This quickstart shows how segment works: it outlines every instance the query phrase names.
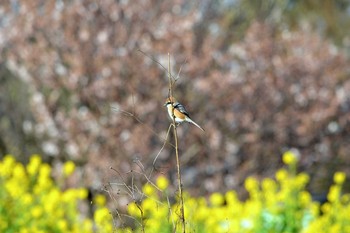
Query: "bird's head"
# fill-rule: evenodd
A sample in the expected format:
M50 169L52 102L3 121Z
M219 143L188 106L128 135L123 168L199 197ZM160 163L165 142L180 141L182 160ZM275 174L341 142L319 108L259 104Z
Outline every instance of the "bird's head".
M178 101L173 97L168 97L165 102L164 106L166 106L170 104L176 103Z

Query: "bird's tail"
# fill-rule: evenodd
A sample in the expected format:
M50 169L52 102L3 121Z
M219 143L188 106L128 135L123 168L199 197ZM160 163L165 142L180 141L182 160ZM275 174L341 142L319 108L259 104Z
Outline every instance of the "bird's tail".
M187 121L193 124L203 131L205 132L205 130L195 122L191 119L188 117L187 116Z

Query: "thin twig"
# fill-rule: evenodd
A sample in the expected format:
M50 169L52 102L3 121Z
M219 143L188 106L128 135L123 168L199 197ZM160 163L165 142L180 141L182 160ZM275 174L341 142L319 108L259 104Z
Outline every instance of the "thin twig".
M166 144L166 142L165 140L161 148L157 154L153 162L153 166L154 168L157 159L160 154L164 148ZM171 127L171 125L170 125L167 131L166 137L166 141L167 140Z
M140 175L144 177L150 185L151 185L160 192L164 192L158 188L156 184L151 181L154 171L157 171L155 165L158 158L167 144L176 150L177 176L180 202L179 204L180 210L179 214L182 228L183 228L182 232L185 233L186 231L185 227L186 225L184 211L184 201L182 184L181 171L178 147L179 147L178 143L177 126L175 121L174 112L172 114L172 122L169 127L166 134L165 139L156 132L146 123L141 120L137 115L135 111L135 100L133 95L132 98L132 112L129 112L116 107L110 106L111 110L118 112L125 116L134 118L138 123L143 125L161 140L163 141L163 144L153 161L153 166L148 176L142 163L138 160L133 162L140 169L130 170L127 174L131 175L131 185L127 184L125 179L119 171L113 168L110 168L117 173L121 179L121 183L114 183L114 185L124 187L123 193L127 195L133 200L140 212L141 216L139 220L131 216L122 214L117 211L117 215L123 225L126 224L122 221L122 217L127 217L135 220L135 221L141 228L141 232L145 232L144 226L144 215L141 203L145 197L153 199L152 197L148 197L134 182L136 178ZM183 63L176 77L173 77L171 73L170 55L168 52L168 70L160 63L152 57L140 50L138 51L162 67L168 73L169 83L169 90L168 97L173 98L173 88L180 75ZM117 203L116 199L112 194L113 189L110 185L113 183L109 183L110 189L108 189L106 185L105 189L113 201ZM173 131L175 143L174 144L168 140L170 133L171 127L173 127ZM174 214L171 208L171 206L168 195L166 197L170 217ZM174 228L172 229L176 231L178 225L174 222L174 218L171 218ZM158 204L163 205L159 200L155 200ZM119 188L118 193L119 195Z
M145 127L162 141L165 143L169 144L173 147L175 147L175 145L174 145L167 140L167 138L164 138L162 137L147 124L140 119L135 113L129 112L113 106L110 106L110 109L115 112L120 113L128 117L132 117L134 119L139 123L142 125L146 126Z
M178 143L177 126L175 121L174 108L172 108L172 123L174 136L175 144L176 161L177 165L177 173L178 183L180 202L180 218L182 223L183 231L181 232L186 233L185 224L184 205L184 201L182 189L182 185L181 170L179 158L178 147ZM169 88L169 96L171 101L173 101L173 83L171 79L170 62L170 55L168 52L168 64L169 70L168 68Z
M151 56L150 56L144 52L140 49L137 49L137 51L141 53L145 56L149 58L154 62L161 66L163 69L163 70L167 72L167 70L161 63ZM172 77L171 78L175 80L177 79L173 77ZM170 70L170 67L169 68Z

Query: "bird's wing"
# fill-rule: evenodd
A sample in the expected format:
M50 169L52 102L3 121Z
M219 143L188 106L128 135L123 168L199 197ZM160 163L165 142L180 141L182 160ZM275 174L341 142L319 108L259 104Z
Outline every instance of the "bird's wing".
M189 114L183 105L179 103L174 103L174 108L175 108L180 111L180 112L184 114L188 117L189 117Z

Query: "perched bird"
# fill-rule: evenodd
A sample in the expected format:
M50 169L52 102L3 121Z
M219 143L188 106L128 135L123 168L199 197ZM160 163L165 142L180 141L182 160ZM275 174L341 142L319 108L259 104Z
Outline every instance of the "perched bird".
M177 123L181 123L185 121L193 124L199 128L203 131L204 131L204 129L191 119L188 112L186 110L184 106L178 102L177 101L174 97L170 97L169 99L168 97L164 105L165 106L167 107L168 113L171 119L173 119L173 115L175 118L175 122Z

